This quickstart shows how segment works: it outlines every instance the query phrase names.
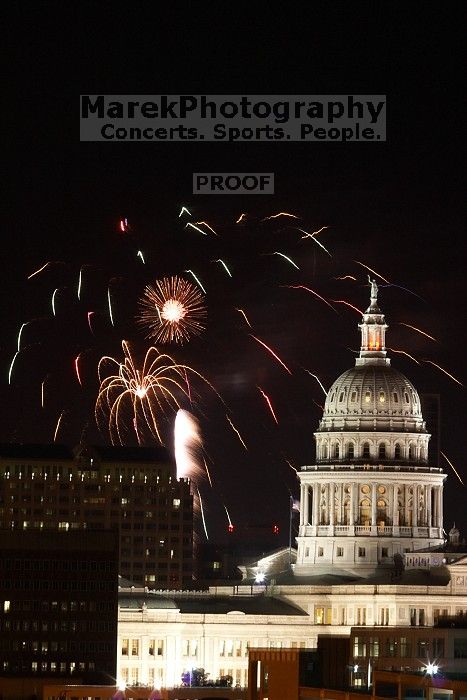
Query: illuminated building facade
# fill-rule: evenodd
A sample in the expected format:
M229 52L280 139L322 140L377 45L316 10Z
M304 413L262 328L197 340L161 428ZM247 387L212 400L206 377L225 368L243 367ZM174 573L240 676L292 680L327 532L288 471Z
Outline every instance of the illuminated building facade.
M165 448L88 447L80 446L74 451L59 445L11 445L0 445L0 527L14 531L31 529L68 531L101 530L111 529L119 532L119 573L138 584L152 588L183 588L192 585L193 555L192 546L193 504L188 481L176 478L175 466Z
M356 366L339 377L328 392L323 417L316 432L316 465L302 467L298 474L301 486L300 523L296 551L283 548L241 568L244 578L240 585L212 586L208 592L193 594L122 592L119 609L117 674L129 682L154 682L163 686L177 684L183 672L202 667L214 678L228 674L236 685L247 684L249 646L271 649L318 649L318 635L350 637L352 627L413 629L412 637L426 641L426 630L439 624L440 617L452 616L457 619L467 615L467 556L461 545L445 544L443 525L443 487L446 476L428 453L429 438L416 389L406 377L390 366L385 347L386 322L377 304L377 285L372 282L370 304L360 324L362 343ZM434 641L423 646L425 653L418 661L418 672L426 668L438 654ZM364 681L358 674L348 682L359 688ZM403 670L404 658L391 660L391 665ZM272 604L287 605L281 610Z
M80 532L37 531L31 530L15 532L13 538L10 530L0 530L0 688L7 698L6 687L16 684L17 690L21 687L26 698L47 678L54 678L111 684L116 674L116 660L118 593L117 572L118 534L112 531Z

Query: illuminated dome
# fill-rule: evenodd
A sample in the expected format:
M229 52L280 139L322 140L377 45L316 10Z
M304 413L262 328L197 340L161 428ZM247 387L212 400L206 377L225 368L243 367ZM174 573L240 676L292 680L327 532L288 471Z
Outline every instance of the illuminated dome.
M387 325L377 302L378 288L374 280L371 284L371 296L370 303L359 326L361 333L361 348L354 367L341 374L328 391L322 418L315 434L317 463L336 461L340 463L359 460L382 462L393 459L404 461L412 468L415 460L423 464L427 461L429 436L422 416L420 399L414 386L402 373L392 367L385 348L385 336Z
M360 426L366 423L374 430L382 430L386 424L390 423L392 428L404 431L424 430L420 399L413 385L404 375L387 364L363 364L347 370L333 383L327 395L324 408L323 418L320 424L320 430L343 428L355 429L355 419L359 418Z

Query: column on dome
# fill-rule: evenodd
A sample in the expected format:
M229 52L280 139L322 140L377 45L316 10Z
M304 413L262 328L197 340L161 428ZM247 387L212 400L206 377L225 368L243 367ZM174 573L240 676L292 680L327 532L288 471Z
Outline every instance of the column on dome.
M439 523L438 527L442 528L443 526L443 488L442 483L438 488L438 493L439 515Z
M348 511L349 515L349 519L348 526L354 526L355 522L354 512L355 508L355 484L351 482L349 490L349 509Z
M398 488L397 484L393 484L393 492L392 497L393 495L392 512L392 523L393 527L399 527L399 521L398 498Z
M417 528L418 524L418 520L419 500L419 488L420 488L418 484L413 486L412 510L412 526Z
M301 492L300 497L301 501L300 516L300 524L303 525L309 524L307 522L307 508L308 486L302 482L301 487Z
M376 519L377 515L376 506L376 483L374 482L372 483L371 492L371 524L374 528L377 524Z
M334 527L335 521L335 494L336 490L334 482L329 483L329 498L330 498L328 510L329 516L329 525Z
M319 496L320 492L319 483L313 483L313 492L312 515L312 524L315 526L319 525Z
M404 492L405 514L405 524L408 526L413 525L412 520L410 508L410 493L408 484L404 484ZM412 501L413 503L413 498Z
M438 512L437 504L435 496L434 511L434 515L432 512L432 486L427 484L426 489L426 526L431 528L433 521L433 515L434 517L434 521L436 522L438 516Z

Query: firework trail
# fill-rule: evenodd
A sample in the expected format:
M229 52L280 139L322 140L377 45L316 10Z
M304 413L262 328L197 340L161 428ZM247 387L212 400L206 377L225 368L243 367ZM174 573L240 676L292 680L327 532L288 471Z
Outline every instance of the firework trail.
M357 260L354 260L354 262L360 265L366 269L374 274L388 284L392 284L389 281L377 272L365 264Z
M147 336L157 342L167 343L172 342L183 344L193 336L201 333L205 328L204 322L207 314L203 296L196 287L182 278L176 276L156 281L155 287L146 286L143 296L139 302L141 311L136 321L144 326L149 330Z
M338 313L337 311L326 299L310 288L303 285L284 285L285 288L296 289L302 289L314 295L319 299L329 306L332 310ZM333 301L335 300L330 300Z
M254 335L250 334L250 336L254 339L266 349L284 368L289 374L292 374L292 372L274 351L266 344Z
M238 308L236 308L236 312L237 311L243 315L245 321L250 328L252 327L245 313L242 309Z
M198 226L202 226L203 225L211 231L214 235L218 236L217 232L205 221L197 221L199 222L195 222Z
M264 221L277 218L282 216L284 217L288 217L297 219L301 218L291 213L285 212L280 212L278 213L264 218L260 221Z
M272 415L276 424L278 424L278 420L273 408L271 401L268 395L258 386L257 387L258 389L262 395L265 400Z
M193 216L192 215L188 209L184 206L183 205L178 216L179 219L184 213L185 213L189 215L189 216Z
M305 235L301 237L303 239L310 238L318 245L331 257L332 257L332 255L325 247L316 237L321 231L328 228L329 227L325 226L323 227L317 231L312 233L309 233L300 228L297 228L297 230L305 234Z
M423 361L432 365L439 369L442 372L450 378L455 382L461 386L464 386L463 383L450 373L439 365L429 360L425 359Z
M196 230L202 234L202 235L207 236L208 234L200 228L194 224L190 222L188 222L185 227L185 228L190 227Z
M199 279L191 269L188 269L184 271L192 275L196 282L205 294L206 294L206 291Z
M281 252L275 251L275 252L271 254L276 255L278 255L282 257L286 260L294 267L299 270L300 269L298 265L289 257Z
M229 276L232 277L231 271L229 269L225 262L221 259L215 259L217 260L213 260L213 262L217 262L221 263L224 268Z
M339 280L343 280L350 279L354 281L357 281L356 277L355 277L351 275L346 275L342 276L335 277L332 279Z
M464 487L465 485L459 474L452 463L446 455L440 449L440 454L444 457L453 470L460 482Z
M389 350L392 352L405 355L415 362L416 364L420 364L418 360L414 357L405 351L392 348L388 347L388 351Z
M55 430L53 441L55 443L57 440L58 433L61 426L62 420L66 412L67 411L62 411L58 419Z
M399 325L402 325L410 328L423 335L436 342L437 342L436 338L435 338L427 333L416 327L407 323L399 322Z
M233 423L229 416L226 413L226 417L234 432L235 432L241 443L244 446L245 450L249 450L248 449L240 433Z
M334 303L338 303L343 304L351 308L357 312L360 316L363 316L364 312L359 309L355 306L348 302L344 300L338 300L332 299L330 300Z
M305 372L309 374L311 376L316 379L316 380L319 384L325 395L326 397L328 393L325 389L322 383L319 378L316 374L314 374L308 370L303 368Z
M244 213L243 212L235 222L237 224L241 223L246 217L246 214Z

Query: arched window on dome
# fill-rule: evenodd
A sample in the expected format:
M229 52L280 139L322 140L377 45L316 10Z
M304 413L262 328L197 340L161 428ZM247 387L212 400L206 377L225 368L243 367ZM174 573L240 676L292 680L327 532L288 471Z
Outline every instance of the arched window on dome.
M414 445L410 445L409 448L409 452L408 456L410 460L414 460L415 458L415 447Z
M344 525L349 525L351 524L350 519L350 499L346 498L344 502Z
M332 403L334 401L335 393L334 391L331 395L329 401L330 399L330 403Z
M323 447L322 445L322 455L323 459L327 459L328 457L328 447L327 443L324 443Z
M379 459L386 459L386 447L385 443L382 443L379 445L378 454Z
M355 403L357 400L357 391L355 390L354 389L351 393L351 403Z
M339 402L343 402L344 398L344 391L341 391L339 398Z
M340 455L339 445L340 444L336 442L334 446L334 456L337 460L338 459Z
M401 445L398 443L395 444L394 454L394 458L398 460L401 459Z
M404 392L405 403L408 404L410 403L410 399L408 393L406 392Z
M354 450L355 450L353 441L348 444L347 453L347 455L349 459L354 459Z
M421 447L420 452L420 458L422 461L426 461L427 457L426 449L425 447Z
M378 526L383 526L387 524L387 502L382 498L377 499L377 522Z
M363 458L369 458L370 456L370 446L368 442L364 442L362 448L362 454Z
M379 392L379 402L381 403L385 403L386 399L385 391L381 390Z
M370 502L367 498L361 500L359 507L359 525L369 526L371 523L371 513Z
M398 403L399 399L398 395L396 391L393 391L393 397L394 403Z
M370 403L371 401L371 392L370 390L366 390L365 393L365 403Z

